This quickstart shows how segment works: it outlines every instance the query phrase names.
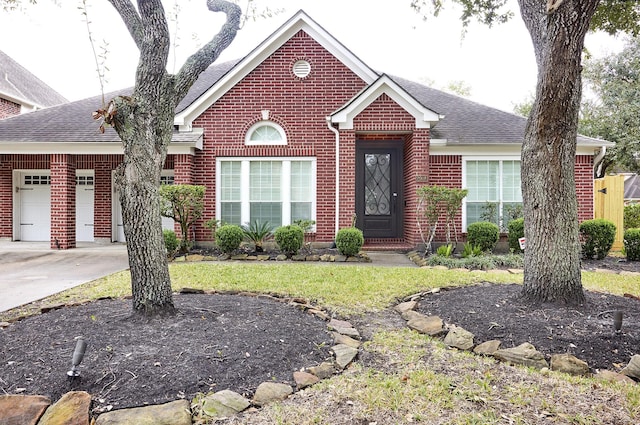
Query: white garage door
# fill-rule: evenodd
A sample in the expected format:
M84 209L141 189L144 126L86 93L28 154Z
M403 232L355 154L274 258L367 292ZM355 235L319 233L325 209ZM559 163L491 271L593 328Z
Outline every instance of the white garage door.
M78 175L76 178L76 241L94 242L94 177L91 175Z
M42 174L29 173L21 175L21 182L19 191L20 197L20 232L19 239L23 241L50 241L50 212L51 208L50 199L50 176Z

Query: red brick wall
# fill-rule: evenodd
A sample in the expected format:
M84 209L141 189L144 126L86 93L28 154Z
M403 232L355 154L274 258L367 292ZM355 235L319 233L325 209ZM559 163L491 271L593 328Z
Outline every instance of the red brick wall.
M204 128L204 150L196 154L194 184L207 185L204 217L195 227L197 241L210 240L210 231L202 226L205 220L215 217L215 162L217 157L236 156L312 156L317 158L317 241L330 241L334 238L335 170L335 134L328 129L325 118L359 92L364 86L364 82L344 65L304 32L300 31L215 103L194 122L194 127ZM267 147L244 147L245 135L250 126L260 120L262 110L269 110L271 119L284 129L288 142L287 146ZM311 73L302 80L291 73L293 64L301 59L307 60L311 66Z
M3 98L0 98L0 119L1 119L17 115L19 115L21 108L19 104L15 103Z
M447 187L462 188L462 157L459 155L439 155L429 157L430 168L429 173L429 180L428 185L445 186ZM441 226L435 237L436 241L446 241L445 230L444 226ZM460 236L462 229L462 213L455 218L455 224ZM444 220L443 216L440 221ZM425 226L422 231L426 230Z
M76 189L75 178L76 172L74 156L65 154L51 154L51 248L64 249L74 248L76 244L75 214L76 212Z
M11 155L0 155L0 238L7 239L12 239L13 219L13 189L12 170Z
M594 218L594 192L593 169L593 156L583 155L576 156L575 171L576 189L578 205L578 218L579 222L592 219Z

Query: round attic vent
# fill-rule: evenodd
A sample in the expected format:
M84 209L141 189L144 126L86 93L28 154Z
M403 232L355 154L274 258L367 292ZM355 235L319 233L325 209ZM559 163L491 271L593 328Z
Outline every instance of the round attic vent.
M304 78L309 75L311 68L311 66L309 62L305 60L300 60L296 62L295 62L293 66L293 74L300 78Z

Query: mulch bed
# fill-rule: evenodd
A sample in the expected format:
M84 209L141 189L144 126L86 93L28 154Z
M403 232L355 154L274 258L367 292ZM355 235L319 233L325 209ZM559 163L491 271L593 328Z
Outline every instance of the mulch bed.
M287 304L263 297L213 294L181 294L173 297L179 312L175 316L150 320L131 318L131 300L101 300L74 307L66 307L19 321L0 331L0 393L42 394L56 400L68 390L86 390L94 397L94 412L166 402L178 398L192 398L196 393L230 389L250 397L257 386L264 381L292 383L292 371L318 364L330 357L329 348L333 343L325 322ZM499 338L506 348L528 342L547 355L554 353L571 353L584 360L593 368L617 369L626 365L633 354L640 354L640 301L607 294L587 293L587 303L579 309L555 305L528 306L518 301L519 286L487 284L442 291L421 301L419 309L423 314L437 314L447 322L461 326L475 334L477 342ZM89 343L86 355L80 367L80 378L67 378L76 336L83 336ZM640 263L623 263L614 258L597 262L582 263L584 268L609 268L615 270L640 271ZM624 311L624 322L620 335L613 332L612 313L615 309ZM375 323L366 323L367 317L353 319L363 327L365 338L375 333ZM390 322L395 328L405 323L390 312Z
M640 300L608 294L585 291L586 303L576 307L554 304L529 305L520 300L521 285L482 284L445 290L427 296L419 302L418 312L428 315L437 315L447 323L460 326L474 334L476 343L496 339L502 341L502 348L514 347L528 341L549 358L551 354L571 354L587 362L592 369L618 370L626 365L634 354L640 354ZM623 312L623 324L620 333L615 332L613 324L613 313L616 309Z
M17 322L0 332L0 393L46 394L54 401L70 390L82 390L93 394L95 412L111 409L162 403L180 398L191 398L197 393L229 389L250 397L257 386L266 380L293 384L292 373L300 368L317 365L329 357L332 341L325 322L285 303L263 298L235 295L180 294L173 297L179 312L175 316L147 320L131 316L131 300L102 300L79 306L63 308ZM89 341L86 354L79 368L81 375L77 378L67 378L77 335Z

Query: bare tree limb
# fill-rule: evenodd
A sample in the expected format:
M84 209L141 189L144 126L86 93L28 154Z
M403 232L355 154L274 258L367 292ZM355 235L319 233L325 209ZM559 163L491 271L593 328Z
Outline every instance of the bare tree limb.
M227 16L227 20L220 30L211 41L206 44L199 50L188 58L177 74L175 80L175 99L176 105L184 97L201 72L202 72L218 58L222 51L228 47L235 37L239 29L242 12L239 6L228 1L220 0L208 0L207 5L210 11L215 12L224 12Z

